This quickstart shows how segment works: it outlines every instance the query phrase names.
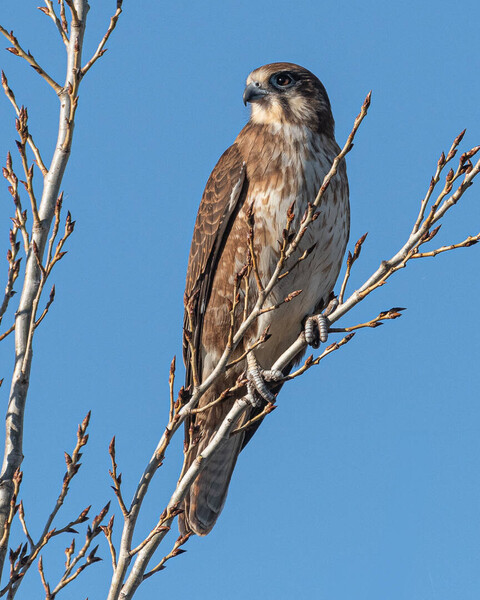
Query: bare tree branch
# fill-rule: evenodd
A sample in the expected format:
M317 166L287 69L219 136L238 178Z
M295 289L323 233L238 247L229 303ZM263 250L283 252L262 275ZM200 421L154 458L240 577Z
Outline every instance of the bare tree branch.
M38 7L38 9L51 18L55 24L64 44L68 47L69 40L67 35L67 31L64 28L61 21L57 15L53 7L53 0L45 0L46 7Z
M123 518L123 527L120 545L116 548L113 536L114 516L103 525L110 506L105 506L88 528L83 546L76 553L75 538L66 550L65 569L57 584L50 586L40 552L52 538L64 533L77 533L74 526L87 520L90 506L60 529L51 528L68 492L69 485L80 467L81 450L87 441L88 416L79 428L73 455L66 454L67 471L56 503L37 542L29 535L23 502L17 503L21 474L23 420L33 354L34 332L47 315L55 294L55 286L39 317L43 289L54 266L65 254L64 245L76 226L68 212L63 233L59 235L63 195L59 191L71 148L80 81L106 51L105 45L116 26L122 10L122 0L117 0L117 8L93 56L82 66L82 51L88 4L86 0L59 0L59 16L55 11L52 0L45 0L46 7L39 7L54 23L66 47L67 71L63 88L53 80L29 52L25 52L14 35L0 26L0 30L13 46L7 50L27 61L59 95L61 105L57 144L48 170L29 131L27 109L18 105L6 78L2 73L2 86L17 115L16 125L20 140L17 145L25 177L24 184L30 208L24 210L10 154L3 172L16 207L7 259L9 267L4 298L0 310L0 323L7 310L20 269L18 231L22 235L26 256L25 279L14 326L0 336L0 340L14 330L16 339L15 363L8 409L6 446L0 484L0 570L5 558L12 521L17 513L27 542L10 552L10 581L0 594L13 598L26 572L37 558L40 577L47 599L51 600L88 567L101 559L96 554L98 546L91 550L93 540L103 531L109 547L113 572L108 600L131 599L142 582L165 568L167 561L185 551L182 547L192 534L179 537L170 552L149 568L157 548L171 528L174 519L182 512L181 503L198 475L231 437L252 427L276 408L274 393L261 411L250 419L246 415L252 405L252 399L246 392L246 376L240 375L234 386L224 390L206 406L198 407L199 400L227 369L252 357L252 352L269 338L267 329L239 355L233 354L254 322L263 314L277 310L283 303L294 301L303 290L293 290L280 301L271 302L271 294L280 280L288 277L312 249L307 249L298 257L298 248L308 229L318 216L317 209L339 166L353 146L353 141L370 105L371 94L367 95L345 144L334 161L296 231L292 231L295 206L290 207L276 267L268 282L262 282L257 267L254 214L250 209L246 263L235 277L230 304L230 329L224 352L211 374L202 382L196 369L195 346L187 330L185 336L191 350L193 389L180 389L175 401L175 357L170 366L168 423L129 503L125 501L121 475L116 462L114 437L109 446L113 487ZM480 234L469 236L462 242L424 251L423 247L437 235L440 226L432 229L461 198L480 171L480 160L474 165L471 160L479 150L479 145L462 154L457 167L444 175L444 168L453 161L465 132L461 132L446 155L442 153L407 240L389 260L383 261L375 272L345 300L353 266L359 258L366 233L347 257L346 272L339 291L337 307L324 313L330 333L346 333L343 338L329 345L316 357L310 356L295 370L276 382L282 384L297 378L348 343L357 329L374 328L399 317L404 309L397 307L382 312L369 321L346 327L331 326L412 260L436 256L441 253L474 245L480 240ZM173 436L190 415L208 410L235 395L236 399L216 434L188 469L184 468L167 505L157 522L135 547L132 542L139 514L153 477L161 465ZM299 359L307 345L304 332L276 361L271 370L288 372L294 359ZM34 165L29 163L30 150L43 176L43 194L37 198L33 183ZM257 300L251 310L248 301L251 284L256 287ZM186 311L193 331L192 298L186 298ZM192 442L186 442L185 453L191 452ZM69 7L70 24L65 11L65 3ZM243 319L237 323L238 313Z
M117 0L117 9L115 13L111 18L109 26L104 36L98 46L97 49L92 57L81 70L81 76L83 77L99 58L107 51L104 47L114 29L115 29L119 17L122 12L122 8L123 0Z
M56 94L60 94L62 90L61 86L56 82L46 72L37 62L30 51L25 52L12 32L9 32L0 25L0 31L13 46L7 49L13 54L19 56L28 62L47 83L52 87Z
M70 155L78 97L79 84L83 74L81 70L82 52L87 13L89 8L87 0L65 0L71 11L71 22L69 27L65 11L64 0L60 0L60 17L55 14L52 1L46 0L46 9L42 9L54 22L66 46L67 64L64 86L59 85L38 63L30 51L25 51L13 34L0 25L0 32L13 44L8 50L29 63L54 90L59 99L59 124L55 149L48 170L45 165L28 129L26 109L19 106L5 76L2 74L2 86L17 115L17 130L21 138L17 144L26 178L24 184L29 197L33 221L31 231L27 231L27 211L22 208L18 187L18 179L14 172L10 155L3 173L10 185L9 189L15 204L15 214L12 232L14 248L9 256L9 277L4 301L0 310L6 311L14 280L18 277L19 260L14 260L18 248L14 239L18 229L23 236L26 258L24 282L15 319L15 362L6 421L6 436L4 458L0 478L0 531L4 532L0 547L0 572L2 571L7 549L10 524L9 519L10 504L14 493L14 474L22 463L23 423L32 359L34 332L48 312L54 297L53 290L42 314L37 318L37 312L46 281L53 267L65 254L63 247L74 228L74 221L67 215L64 235L53 249L58 230L61 206L60 186ZM43 176L43 187L41 197L37 199L33 185L33 165L29 165L27 154L27 145L32 152ZM50 235L51 224L55 217L53 231ZM46 263L43 257L48 244ZM108 36L113 31L114 25L109 28ZM96 561L94 555L86 561ZM120 7L117 3L117 20ZM12 564L18 564L18 558Z
M12 104L18 117L20 114L20 109L16 101L15 95L11 89L8 85L8 81L3 71L1 73L2 88L3 87L6 95ZM32 137L30 133L28 132L27 140L32 151L35 157L37 165L45 176L48 171L44 164L40 154L39 150L34 142Z
M81 511L79 515L61 528L52 528L53 523L68 494L70 484L78 472L81 465L82 449L88 442L88 434L86 433L90 418L89 412L77 429L77 441L72 454L65 453L65 458L67 469L63 479L62 487L53 509L47 519L42 532L35 543L27 527L23 500L10 515L10 524L17 510L28 545L24 550L11 560L11 570L9 582L0 592L0 596L7 594L9 599L14 597L25 575L37 558L42 550L52 538L65 533L77 533L74 527L88 520L90 506ZM102 531L101 523L108 509L108 504L98 516L93 519L92 526L87 528L86 541L82 550L72 561L72 557L75 547L75 540L66 551L67 561L64 575L59 583L60 587L55 588L49 597L53 599L57 591L61 589L80 574L89 565L97 562L98 558L93 555L72 578L72 569L84 556L94 538ZM11 503L15 503L21 478L21 474L13 479L16 486ZM44 588L46 589L43 562L40 562L38 567Z
M132 500L123 529L116 569L113 576L108 600L131 598L141 582L149 561L166 533L160 532L153 536L137 555L134 565L124 584L126 573L132 559L131 544L137 518L152 477L162 462L171 439L191 410L196 408L200 398L225 369L232 353L243 338L249 327L262 313L265 304L284 269L287 262L294 253L308 227L315 219L315 210L330 182L336 173L340 163L353 146L353 140L362 121L366 116L370 102L371 94L369 93L362 106L361 112L355 120L352 130L344 146L334 161L322 184L314 203L310 205L299 230L289 243L287 235L284 239L276 269L265 286L260 286L256 303L250 313L243 321L234 336L229 336L229 342L215 368L205 381L196 383L191 398L181 408L179 399L179 409L169 423L142 477ZM168 506L170 511L180 502L199 471L192 471L197 460L182 478ZM228 424L221 435L230 435L237 421L250 405L248 400L242 399L236 401L226 420ZM252 220L249 234L250 254L253 268L255 258L252 252L253 224ZM211 452L215 451L222 439L215 436ZM159 524L170 526L172 515ZM237 294L235 288L233 296L234 302ZM186 303L187 315L189 304L188 299ZM208 451L210 444L201 457Z
M171 555L167 555L150 571L146 572L146 567L166 534L179 510L180 504L192 483L214 454L230 436L244 430L266 416L276 407L268 403L261 413L240 426L236 425L249 407L249 397L237 399L214 438L186 472L181 474L177 487L158 523L140 545L131 551L131 542L137 516L153 475L162 462L170 440L188 414L196 412L197 401L208 387L229 365L229 357L251 323L266 310L275 310L277 306L264 306L269 294L280 277L290 269L286 265L310 223L315 219L315 208L333 176L340 161L351 147L353 138L368 107L370 96L368 96L351 134L324 181L315 201L310 207L298 231L291 242L283 244L276 270L271 279L265 286L257 285L259 297L253 309L247 315L244 308L244 320L236 331L232 329L226 349L212 374L204 382L197 382L190 398L183 402L181 393L170 414L170 421L141 480L126 516L120 549L108 600L120 599L125 600L132 598L136 590L144 579L163 569L166 561ZM349 253L347 260L347 271L340 290L340 303L327 317L330 324L334 323L370 294L375 289L385 284L391 275L406 266L410 259L431 256L441 252L475 244L479 236L469 237L462 243L443 247L431 252L421 253L418 248L434 238L439 229L430 230L462 196L480 170L480 164L472 165L469 159L476 153L477 147L463 154L456 172L451 171L445 181L445 185L431 205L430 212L426 213L429 202L422 201L419 213L422 217L400 250L389 261L383 261L378 269L365 282L360 288L343 301L353 264L358 260L366 234L357 242L353 254ZM316 358L309 356L300 367L280 381L287 382L300 376L327 356L341 348L351 340L356 329L379 327L384 321L398 318L403 308L395 307L366 322L354 326L339 328L329 327L332 333L348 333L341 340L330 345ZM307 347L303 332L294 344L277 359L271 370L281 371ZM235 282L231 312L235 309L240 279L255 269L255 258L252 251L253 223L249 233L250 261L238 275ZM452 160L462 136L458 136L445 160L445 164ZM202 410L224 400L232 390L226 390ZM127 570L134 555L136 560L127 575ZM457 180L461 181L454 192L453 185ZM436 183L428 195L429 200ZM248 355L248 351L242 355L242 359ZM237 382L240 387L246 382Z

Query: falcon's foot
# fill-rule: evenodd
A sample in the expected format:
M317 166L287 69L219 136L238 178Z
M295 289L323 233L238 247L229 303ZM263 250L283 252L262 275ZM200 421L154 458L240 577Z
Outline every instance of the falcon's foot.
M308 317L305 323L305 339L307 343L315 349L319 347L321 343L327 342L328 338L328 332L330 324L328 317L338 306L338 300L335 296L329 303L323 313Z
M251 403L255 408L261 405L261 399L257 397L259 396L270 403L275 402L276 395L272 393L268 387L267 382L273 382L281 380L283 377L283 373L278 370L266 370L261 368L258 363L252 351L247 356L247 363L248 367L247 372L247 377L248 381L247 388L248 390L247 395Z

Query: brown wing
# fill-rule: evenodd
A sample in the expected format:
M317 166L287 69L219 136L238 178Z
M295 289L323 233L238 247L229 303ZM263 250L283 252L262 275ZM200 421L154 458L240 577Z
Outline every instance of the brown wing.
M221 156L208 179L196 219L187 270L185 296L186 302L190 302L190 308L193 324L191 333L194 346L198 349L201 337L202 318L206 309L217 264L233 221L244 201L248 184L245 175L245 164L235 143ZM186 368L186 386L191 384L190 350L184 334L184 360ZM185 310L184 329L191 330L187 312ZM197 364L197 372L200 372L200 364ZM201 352L197 352L198 358Z

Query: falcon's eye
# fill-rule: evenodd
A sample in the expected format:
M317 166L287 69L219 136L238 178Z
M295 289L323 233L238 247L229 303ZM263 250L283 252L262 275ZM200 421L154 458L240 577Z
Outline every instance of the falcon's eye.
M284 72L273 75L270 80L271 84L278 89L285 89L291 87L295 84L295 80L291 74L286 72Z

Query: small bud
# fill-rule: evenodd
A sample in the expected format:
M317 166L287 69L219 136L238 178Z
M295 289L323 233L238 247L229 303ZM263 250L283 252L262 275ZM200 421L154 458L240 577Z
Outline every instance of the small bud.
M371 92L370 90L366 97L363 104L363 109L368 109L371 103L372 90Z
M302 293L302 290L297 290L292 292L284 299L285 304L291 301L294 298Z
M346 264L347 264L347 268L351 268L352 262L353 264L353 259L352 255L350 251L348 251L347 259Z
M63 201L63 190L58 197L58 198L56 202L56 212L60 213Z
M287 221L290 222L293 220L295 215L294 212L295 201L293 201L291 205L289 207L287 211Z
M352 259L352 262L354 262L359 258L361 251L362 246L368 234L368 232L367 231L356 243Z
M466 132L466 129L464 129L455 139L453 144L454 146L458 146L462 140Z

